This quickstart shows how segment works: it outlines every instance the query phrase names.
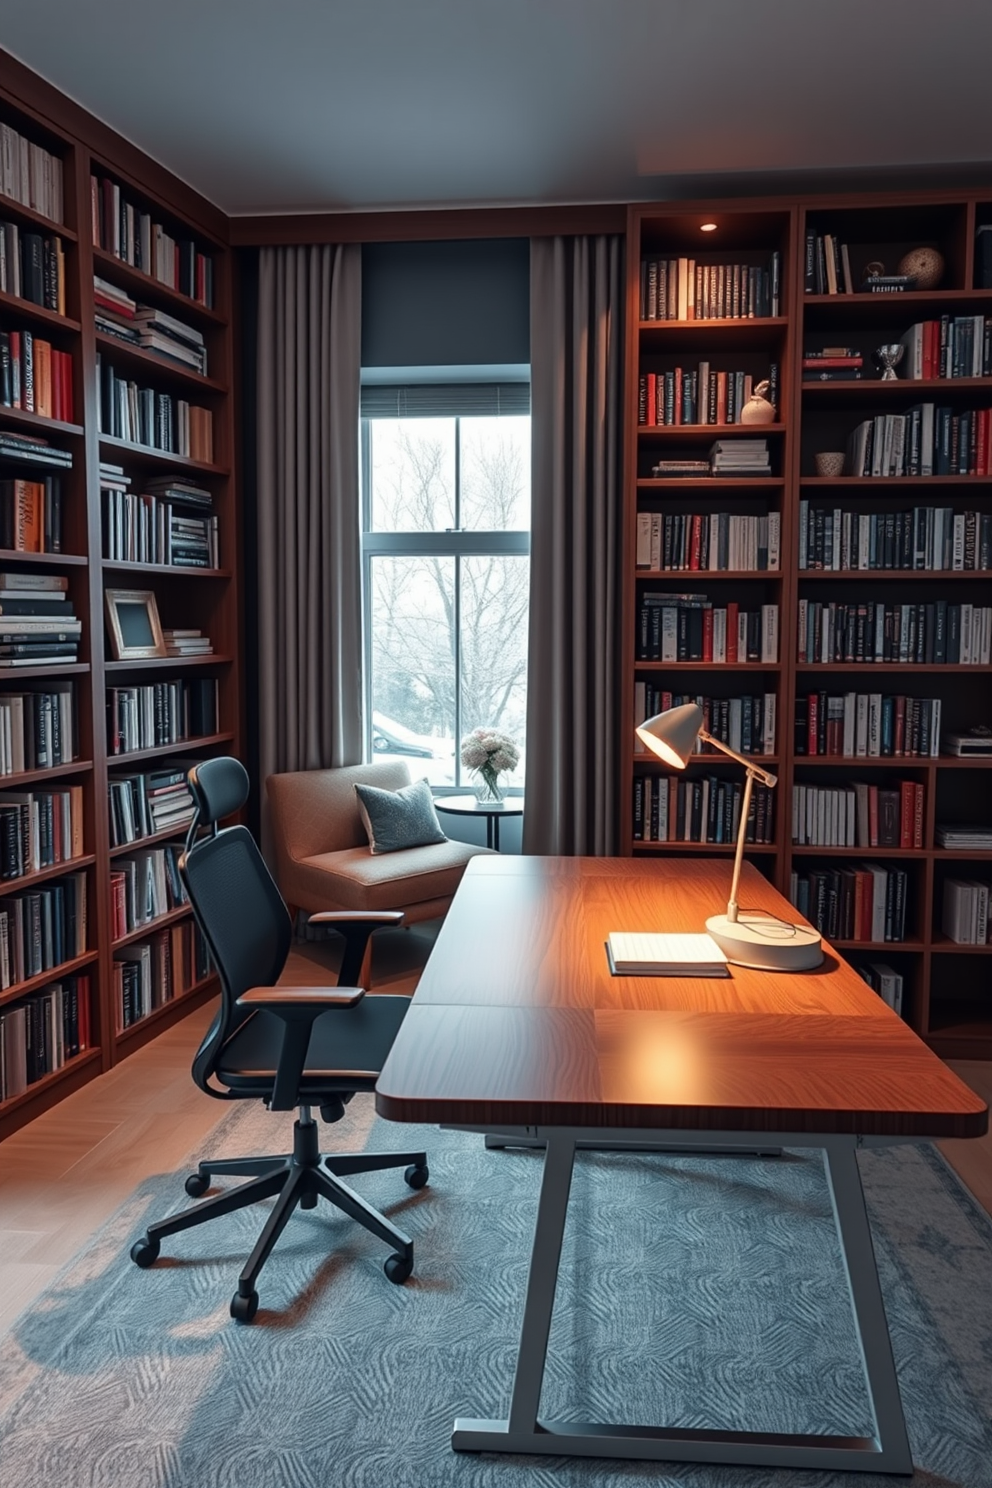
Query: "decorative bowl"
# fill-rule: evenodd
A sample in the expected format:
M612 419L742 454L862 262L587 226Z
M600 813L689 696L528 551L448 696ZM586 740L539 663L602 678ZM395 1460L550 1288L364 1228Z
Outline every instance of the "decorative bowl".
M823 477L839 477L844 473L845 454L842 450L814 453L814 464L817 475Z

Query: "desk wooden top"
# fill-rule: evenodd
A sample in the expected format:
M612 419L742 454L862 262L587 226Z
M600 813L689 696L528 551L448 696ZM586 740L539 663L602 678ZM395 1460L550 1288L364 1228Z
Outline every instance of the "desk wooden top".
M377 1085L376 1108L391 1120L480 1124L679 1128L933 1137L983 1135L989 1110L825 942L825 963L816 971L787 974L732 967L730 979L610 976L604 945L610 931L703 931L706 917L722 910L728 897L732 865L725 859L670 860L648 864L632 859L488 857L471 859ZM753 867L745 863L740 895L742 909L760 908L795 921L802 918Z

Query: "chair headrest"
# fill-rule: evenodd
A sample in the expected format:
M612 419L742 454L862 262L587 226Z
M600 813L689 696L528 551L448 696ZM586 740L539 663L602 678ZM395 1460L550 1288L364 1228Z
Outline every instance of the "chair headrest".
M249 777L243 765L234 757L220 757L201 761L188 771L188 782L197 810L198 821L201 826L209 826L238 811L247 799L249 791Z

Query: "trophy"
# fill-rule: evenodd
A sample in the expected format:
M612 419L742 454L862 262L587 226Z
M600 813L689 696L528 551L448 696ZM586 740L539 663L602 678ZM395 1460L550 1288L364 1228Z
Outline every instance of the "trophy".
M875 362L882 370L881 380L898 380L895 368L901 360L905 352L905 345L897 343L883 345L877 348L873 354Z

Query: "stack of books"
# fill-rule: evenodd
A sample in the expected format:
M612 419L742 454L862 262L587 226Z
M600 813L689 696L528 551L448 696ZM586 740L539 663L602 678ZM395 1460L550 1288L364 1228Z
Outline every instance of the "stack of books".
M935 839L937 846L947 849L967 851L992 851L992 827L974 824L938 824L935 829Z
M62 492L59 476L48 475L40 480L13 478L0 480L0 547L20 552L62 552Z
M186 628L184 629L163 629L167 655L181 657L209 655L213 653L213 647L209 638L198 629Z
M740 476L751 477L770 476L771 469L767 439L727 439L715 441L710 450L711 473L715 476Z
M94 314L96 329L132 345L140 345L138 333L133 325L138 303L125 291L94 274Z
M706 460L681 458L659 459L652 467L652 475L658 479L681 478L708 478L710 474L710 462Z
M829 346L818 350L805 350L802 362L802 380L827 382L861 380L864 358L857 348L849 346Z
M0 667L18 667L42 665L62 665L76 661L82 622L76 618L66 592L67 579L54 575L8 572L0 574Z
M65 259L61 241L58 236L43 237L40 233L25 231L15 223L0 220L0 291L18 297L61 314L65 315Z
M0 429L0 456L24 463L37 464L64 469L71 469L73 461L71 452L52 447L46 438Z
M948 733L943 740L944 753L960 757L992 757L992 729L985 725L978 725L962 733Z
M204 338L201 332L159 309L139 304L134 317L134 324L142 347L174 361L202 375L207 375L207 352Z
M186 767L178 767L149 773L110 777L109 781L111 846L124 845L167 830L179 831L188 826L194 816L194 803L188 787Z
M942 915L942 930L956 944L984 945L988 943L990 926L989 907L990 884L982 881L949 878L944 881Z

